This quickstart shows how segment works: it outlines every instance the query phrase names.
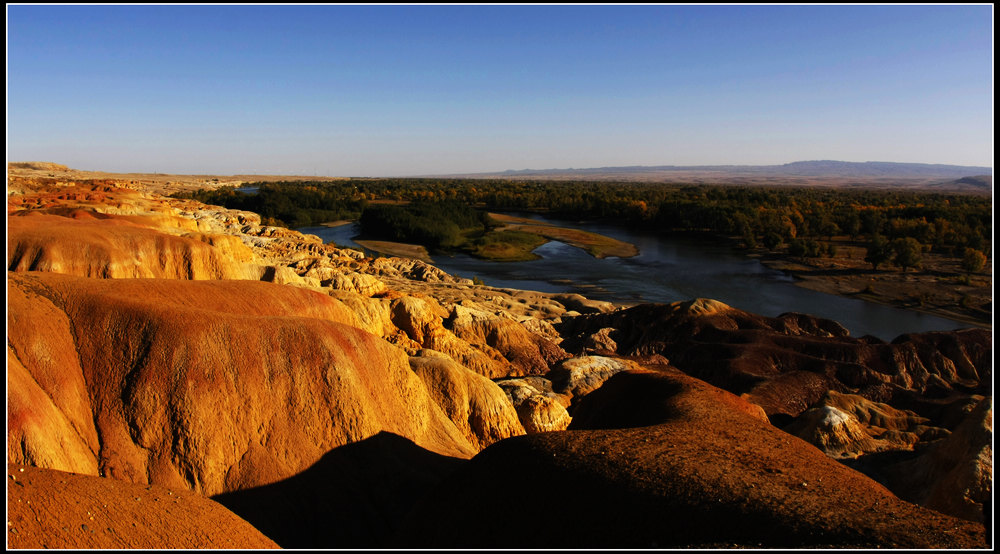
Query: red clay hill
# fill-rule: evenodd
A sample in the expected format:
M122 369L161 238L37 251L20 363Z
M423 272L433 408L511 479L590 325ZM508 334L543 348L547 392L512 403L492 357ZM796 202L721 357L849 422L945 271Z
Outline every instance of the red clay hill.
M255 549L278 548L276 544L242 519L218 504L196 493L153 485L145 485L14 464L7 464L7 547L13 549L57 548L68 549Z

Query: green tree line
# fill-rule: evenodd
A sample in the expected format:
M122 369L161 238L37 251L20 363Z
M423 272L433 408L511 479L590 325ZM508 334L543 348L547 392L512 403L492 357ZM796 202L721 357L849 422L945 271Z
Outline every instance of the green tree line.
M360 218L363 233L369 237L401 242L418 243L433 251L447 251L457 249L467 244L470 238L481 236L495 224L484 211L475 209L463 203L451 200L436 202L420 201L407 205L369 205Z
M737 238L748 247L787 248L802 256L831 255L819 241L840 235L871 243L877 236L900 245L899 239L913 239L921 248L962 259L967 249L988 253L992 236L992 198L976 195L871 189L698 185L619 182L388 178L384 179L351 179L329 182L251 183L261 192L250 196L227 187L186 195L202 201L252 211L294 228L336 219L361 217L366 233L383 233L364 221L391 220L394 240L411 240L425 236L429 246L446 247L471 229L472 213L455 206L481 210L534 212L565 219L612 221L630 228L659 233L707 232ZM419 207L407 217L372 201L407 203ZM437 219L439 224L416 223L419 219ZM376 209L367 219L361 214ZM446 223L455 223L457 231ZM443 207L435 212L432 205Z
M351 189L343 187L329 187L327 183L267 183L260 182L244 185L257 190L253 193L246 193L228 185L213 190L203 189L188 193L177 193L171 196L178 198L194 199L207 204L218 205L228 208L249 211L259 214L265 224L296 228L317 225L325 222L359 218L368 203L364 196Z

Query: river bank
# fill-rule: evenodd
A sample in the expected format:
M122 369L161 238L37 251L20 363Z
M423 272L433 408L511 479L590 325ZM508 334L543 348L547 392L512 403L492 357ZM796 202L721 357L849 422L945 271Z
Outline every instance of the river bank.
M490 213L490 217L504 225L487 233L460 250L481 259L494 262L518 262L538 259L538 255L532 252L549 241L557 241L581 249L597 259L604 259L610 257L629 258L639 254L639 249L633 244L601 234L506 214ZM415 258L430 263L434 263L426 247L418 244L358 238L352 241L366 249L385 255ZM356 223L352 220L340 220L318 224L332 229Z
M814 262L821 265L812 272L807 265L776 265L783 259L780 254L737 247L726 237L701 233L664 235L631 230L613 222L590 222L559 220L531 214L539 224L589 231L635 245L639 252L635 257L597 259L582 249L559 241L550 241L534 250L539 259L516 262L497 262L474 257L467 254L435 255L433 265L453 275L479 279L489 286L552 293L578 293L592 299L627 305L639 303L668 303L702 297L715 299L738 308L772 317L785 312L808 313L840 322L855 336L871 335L890 341L904 333L954 330L984 323L960 318L944 310L931 313L929 301L923 308L914 304L882 302L858 293L866 284L849 285L823 265L832 263L830 259L819 259ZM360 227L356 224L333 228L317 227L299 229L342 246L361 248L353 239L360 234ZM838 247L837 259L846 264L851 253L849 246ZM883 295L884 283L874 282L873 291ZM897 275L892 271L879 271L881 280ZM991 301L990 287L984 287L986 303ZM869 271L861 265L857 275L869 275ZM905 277L912 278L917 275L911 268ZM857 253L863 257L863 247Z
M548 224L533 219L490 212L489 216L493 219L506 225L500 231L514 231L534 234L549 240L556 240L584 250L599 260L609 257L629 258L639 254L639 249L633 244L604 235L583 230Z
M365 249L382 254L395 257L403 257L417 259L433 265L434 261L430 256L426 248L420 245L387 241L371 240L359 240L353 241Z
M781 271L794 277L796 285L810 290L852 298L936 316L983 328L992 328L992 270L989 266L982 272L966 276L955 260L931 253L924 253L921 269L907 271L894 267L881 267L875 272L864 259L866 248L860 243L834 239L831 243L837 246L837 256L830 258L801 258L779 253L750 254L767 267Z
M887 264L874 271L864 259L867 253L867 244L843 236L819 242L835 247L836 256L821 258L804 258L792 256L782 252L738 249L751 259L755 259L768 268L779 271L793 278L795 286L814 291L849 298L947 319L961 323L984 328L992 329L992 268L989 264L980 273L968 275L961 269L959 260L931 252L923 252L920 269L905 270ZM523 217L490 213L492 218L512 224L527 226L538 226L547 222ZM740 239L712 234L696 233L698 239L707 239L720 245L734 245ZM632 243L617 241L634 249ZM610 234L602 227L603 236ZM622 259L633 255L626 252Z

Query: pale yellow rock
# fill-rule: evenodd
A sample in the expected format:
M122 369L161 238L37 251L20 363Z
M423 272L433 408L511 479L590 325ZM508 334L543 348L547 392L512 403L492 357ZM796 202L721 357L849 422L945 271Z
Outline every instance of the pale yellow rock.
M356 273L357 272L348 272L334 275L330 280L330 286L335 289L351 291L369 297L386 292L387 288L385 284L374 276Z
M235 244L227 243L227 249L218 248L199 239L169 235L153 229L135 225L121 219L74 219L58 216L39 214L8 218L8 271L44 271L99 278L165 278L199 280L216 279L247 279L253 277L251 269L242 261L231 256ZM247 253L240 245L239 255L244 257Z
M622 371L638 370L643 368L634 362L627 360L602 356L581 356L560 361L547 376L553 383L553 388L556 393L566 394L575 399L583 396L598 388L613 375Z
M517 412L528 434L564 430L571 424L572 419L564 406L558 399L548 396L533 396L526 399L519 407Z
M471 444L480 450L493 443L508 437L525 434L525 430L519 420L518 415L504 391L492 381L471 371L447 356L430 350L422 350L419 355L410 358L410 366L423 381L431 396L442 408L459 430L463 432Z
M486 312L455 305L449 318L445 320L445 326L457 336L480 349L490 353L494 352L512 364L511 371L503 375L487 375L494 378L499 377L538 374L543 374L547 372L551 363L569 357L559 346L542 336L531 333L521 325L509 318L496 316Z
M527 434L566 429L572 420L567 409L571 400L570 396L553 392L551 383L548 379L538 376L529 376L519 378L498 380L497 383L510 399Z

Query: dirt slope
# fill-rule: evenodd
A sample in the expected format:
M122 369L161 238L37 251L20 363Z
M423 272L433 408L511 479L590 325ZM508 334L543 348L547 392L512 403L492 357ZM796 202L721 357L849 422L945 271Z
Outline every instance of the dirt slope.
M154 485L137 485L116 480L12 464L7 465L7 547L15 549L55 548L60 549L252 549L277 548L275 543L221 505L198 494Z

